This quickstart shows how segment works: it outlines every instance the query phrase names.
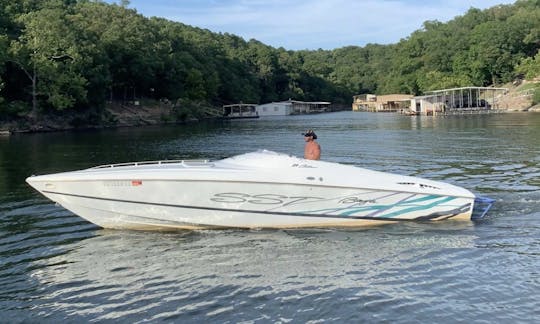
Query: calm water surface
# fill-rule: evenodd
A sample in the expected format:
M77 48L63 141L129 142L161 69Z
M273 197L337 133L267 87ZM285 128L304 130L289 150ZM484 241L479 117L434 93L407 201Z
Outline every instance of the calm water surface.
M529 323L540 319L540 114L510 114L444 117L411 117L387 114L341 112L335 113L240 122L11 136L0 139L0 323L108 321L133 323L148 322L317 322L328 321L351 322L423 323L436 322ZM144 160L191 158L220 158L263 148L298 155L303 153L303 137L299 134L307 128L314 128L319 136L324 160L362 166L373 169L446 181L497 199L489 218L480 222L407 223L352 230L328 229L298 230L233 230L166 233L104 230L53 204L23 183L27 176L89 167L100 164Z

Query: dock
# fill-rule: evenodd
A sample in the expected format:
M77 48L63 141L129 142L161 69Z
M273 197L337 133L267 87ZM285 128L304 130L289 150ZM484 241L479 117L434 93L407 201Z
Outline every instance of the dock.
M259 118L259 115L256 109L257 104L250 104L238 103L240 104L235 104L223 105L223 118L228 119L250 119Z
M411 114L422 115L445 115L491 113L500 112L502 107L500 101L508 92L508 88L478 87L461 87L459 88L454 88L431 91L422 96L416 96L411 99L410 110Z
M413 95L403 94L375 95L373 94L365 94L353 96L352 110L355 111L383 112L396 112L400 111L409 107L411 99L413 98Z

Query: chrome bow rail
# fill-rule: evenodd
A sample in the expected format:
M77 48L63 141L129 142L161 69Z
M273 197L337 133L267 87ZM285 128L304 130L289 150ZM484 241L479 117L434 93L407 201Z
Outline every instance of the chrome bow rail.
M180 164L186 167L205 166L213 166L213 163L209 162L209 160L163 160L159 161L154 161L132 162L114 164L102 165L90 168L90 170L101 169L113 168L122 167L132 167L154 165Z

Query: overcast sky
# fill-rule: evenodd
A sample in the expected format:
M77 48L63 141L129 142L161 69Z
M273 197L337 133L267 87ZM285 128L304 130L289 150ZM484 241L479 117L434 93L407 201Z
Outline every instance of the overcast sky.
M283 47L289 50L312 49L332 49L350 45L363 46L369 43L388 44L395 43L421 28L424 21L429 20L448 21L459 15L464 15L471 7L483 9L497 5L514 3L514 1L504 0L348 0L277 0L271 1L253 0L131 0L129 7L148 17L156 16L217 32L234 34L242 37L246 40L253 38L273 47ZM108 0L107 2L121 2L118 0Z

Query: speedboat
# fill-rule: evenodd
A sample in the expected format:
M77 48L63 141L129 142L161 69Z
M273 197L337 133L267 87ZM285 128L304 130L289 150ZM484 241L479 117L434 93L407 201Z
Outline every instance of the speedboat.
M39 192L68 210L103 228L146 230L228 228L290 228L313 227L350 227L404 221L433 221L447 219L475 220L484 217L494 201L488 198L478 197L468 190L451 184L414 177L375 171L350 165L321 161L308 160L285 154L264 150L260 150L214 161L202 160L172 160L139 162L105 165L77 171L27 177L26 181Z

